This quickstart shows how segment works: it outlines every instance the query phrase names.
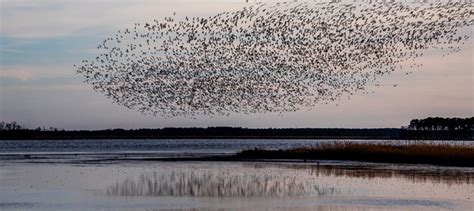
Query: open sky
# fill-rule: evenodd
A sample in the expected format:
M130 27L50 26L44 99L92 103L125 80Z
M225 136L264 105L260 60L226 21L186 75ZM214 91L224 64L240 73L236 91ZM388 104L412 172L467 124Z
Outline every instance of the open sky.
M195 119L181 117L167 118L143 115L139 112L114 104L102 94L94 92L90 86L82 82L83 78L75 73L74 64L78 64L84 59L94 58L96 46L104 39L119 30L130 27L137 22L143 23L155 19L162 19L175 13L184 16L207 16L226 11L233 11L245 6L245 0L94 0L44 0L40 1L26 0L0 0L0 121L16 121L22 125L32 128L40 126L71 129L186 127L228 126L251 127L352 127L360 128L385 127L399 127L407 124L412 119L432 116L453 117L469 117L474 115L473 39L459 52L443 57L437 53L432 53L418 60L423 66L414 70L412 75L396 74L382 78L380 87L367 87L375 93L369 94L356 93L353 98L326 105L318 105L310 111L303 109L297 112L278 115L273 113L248 115L242 114L232 114L228 116L200 116ZM472 27L468 33L472 34Z

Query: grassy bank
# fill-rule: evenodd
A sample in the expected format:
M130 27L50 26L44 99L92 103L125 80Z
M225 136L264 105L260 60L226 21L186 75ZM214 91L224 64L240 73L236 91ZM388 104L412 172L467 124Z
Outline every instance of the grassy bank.
M339 143L337 144L324 144L311 148L301 148L286 150L265 150L259 149L243 151L234 156L238 159L303 159L342 160L375 162L394 163L425 164L430 164L452 166L459 166L474 167L474 147L445 145L425 144L420 144L400 146L395 146L378 144L356 143Z

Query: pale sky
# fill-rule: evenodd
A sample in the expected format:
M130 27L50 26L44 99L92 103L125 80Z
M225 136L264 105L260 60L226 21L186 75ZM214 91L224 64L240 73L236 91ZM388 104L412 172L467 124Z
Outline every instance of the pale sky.
M132 26L136 21L141 23L170 16L175 12L179 15L204 17L226 11L238 10L245 6L245 0L188 0L172 1L160 0L156 1L142 0L44 0L40 1L26 0L0 0L1 13L0 58L0 121L16 121L25 126L32 128L40 126L70 129L139 128L229 126L266 128L271 127L300 127L349 128L398 127L405 125L413 118L423 118L431 116L454 117L467 117L474 116L473 39L459 52L443 57L436 52L417 60L424 65L414 70L412 75L396 74L382 78L380 87L368 87L372 94L357 93L350 99L326 105L318 105L309 111L305 109L295 112L280 115L272 113L247 115L243 114L232 114L228 116L199 116L195 119L181 117L167 118L143 115L139 112L114 104L102 94L94 92L90 86L83 83L83 77L76 74L73 65L95 56L95 47L104 39L112 35L117 31ZM472 36L473 28L466 31Z

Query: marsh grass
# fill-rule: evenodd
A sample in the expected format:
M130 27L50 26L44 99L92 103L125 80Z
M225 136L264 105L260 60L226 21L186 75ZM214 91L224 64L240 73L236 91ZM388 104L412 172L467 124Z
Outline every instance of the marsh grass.
M393 146L395 145L363 143L346 142L342 143L322 144L309 148L299 148L284 150L267 150L261 149L245 150L237 154L235 157L241 159L306 159L345 160L374 162L397 163L424 164L430 164L452 166L459 166L474 167L474 147L470 146L439 144L427 144L421 143Z

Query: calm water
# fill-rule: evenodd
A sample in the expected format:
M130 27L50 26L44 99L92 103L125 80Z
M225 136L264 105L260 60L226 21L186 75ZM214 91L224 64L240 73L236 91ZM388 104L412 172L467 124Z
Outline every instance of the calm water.
M419 141L389 140L303 140L297 139L295 140L285 139L216 139L141 139L131 140L116 139L112 140L37 140L15 141L0 141L0 154L19 153L114 153L139 152L144 153L148 152L163 153L233 153L245 149L263 148L264 149L284 149L298 147L308 147L323 143L342 142L360 142L379 143L397 145L419 143ZM474 146L474 141L423 141L428 143L441 144L466 145Z
M294 164L199 162L151 162L145 163L99 164L88 165L62 164L39 164L17 163L0 166L0 210L20 209L43 210L153 210L157 209L212 210L226 209L253 210L365 210L370 209L385 210L470 210L474 205L474 169L468 169L413 167L334 165L308 165Z
M206 154L232 153L247 148L268 148L272 149L310 146L330 140L186 140L78 140L73 141L0 141L0 210L203 210L396 210L470 210L474 205L474 168L458 168L423 165L396 165L338 161L339 162L321 161L317 163L218 162L179 162L145 161L139 159L145 157L190 156ZM383 142L387 144L409 144L413 142L395 141ZM449 142L453 144L472 144L469 142ZM122 157L135 158L135 159L115 159Z

